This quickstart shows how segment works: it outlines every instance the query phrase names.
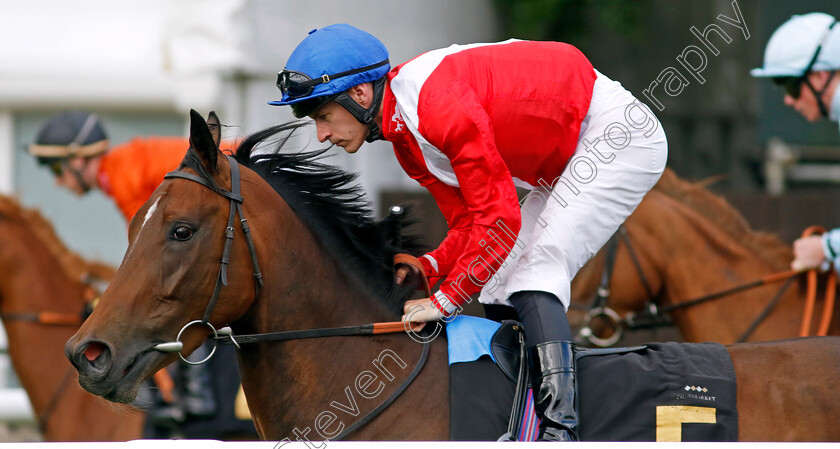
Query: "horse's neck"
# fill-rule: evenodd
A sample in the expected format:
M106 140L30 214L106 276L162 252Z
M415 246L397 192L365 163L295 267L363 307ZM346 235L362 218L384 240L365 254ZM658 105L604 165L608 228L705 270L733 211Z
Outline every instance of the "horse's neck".
M785 249L780 242L766 239L767 247L762 251L744 244L745 239L754 238L754 235L733 236L687 206L672 199L654 194L653 199L628 221L628 228L634 243L645 256L661 280L660 305L671 305L697 298L760 279L764 276L784 270ZM749 291L715 300L700 306L693 306L671 314L687 341L712 341L733 342L743 332L779 288L780 284ZM775 321L779 331L791 325L779 312L770 322ZM786 309L797 294L791 289L781 307ZM733 325L726 325L728 319Z
M9 353L13 365L22 385L26 389L36 417L40 417L63 382L64 375L70 374L71 366L63 351L64 344L77 329L71 326L50 326L22 320L6 320L4 325L8 339ZM49 302L83 293L71 283L64 281L59 273L48 275L33 273L25 268L32 268L27 260L21 259L18 266L25 269L14 272L16 276L2 276L2 308L3 314L24 313L35 313L43 311L58 311L57 308L48 308ZM0 268L4 272L9 272L4 268Z
M653 261L658 271L666 276L665 286L677 294L691 294L697 291L686 291L688 280L694 278L700 273L713 273L717 278L717 282L726 282L726 278L734 280L754 280L756 273L765 274L785 269L788 260L780 260L791 251L785 252L781 242L767 238L762 240L763 248L745 242L756 238L757 233L748 230L744 235L733 236L715 222L707 218L690 207L653 190L627 222L628 229L634 242Z
M315 235L297 218L288 220L286 233L295 237L280 245L272 244L271 255L265 259L268 264L265 270L266 284L265 293L261 295L258 314L274 318L270 329L263 327L262 332L288 329L339 326L362 324L361 320L378 321L386 318L387 313L380 301L343 261L337 260L324 246L319 237Z
M243 347L240 353L240 367L243 384L255 424L263 439L275 440L292 439L320 440L335 437L341 425L345 428L355 423L393 394L407 378L418 362L422 346L401 332L377 337L352 336L270 343ZM431 343L431 354L421 374L407 391L376 420L352 436L368 440L383 439L389 440L404 439L430 440L445 439L448 434L448 377L445 339L441 337ZM403 426L406 414L422 416L423 426ZM328 416L334 417L333 426L324 424Z
M321 412L334 413L345 425L349 425L384 399L411 370L419 355L420 346L403 333L378 337L347 337L323 338L243 346L240 353L243 384L258 429L263 437L271 439L296 438L294 430L314 429L313 423ZM391 316L375 297L327 253L316 237L295 219L285 224L288 234L296 237L284 242L265 261L263 273L267 281L254 308L245 321L235 323L234 331L271 332L359 325L398 318ZM384 385L382 395L367 399L358 389L359 375L375 387L380 381ZM308 439L324 439L312 430ZM433 401L439 407L445 406L445 402ZM436 362L440 363L440 353L440 342ZM445 370L440 379L446 380Z
M47 418L47 425L43 435L50 440L97 440L137 438L140 434L143 418L135 414L115 412L111 406L77 388L77 376L64 354L64 345L76 330L76 326L57 326L17 320L7 320L4 325L8 339L9 354L19 380L29 396L36 419ZM71 314L81 313L85 288L78 282L70 280L49 252L33 240L11 238L2 242L3 250L0 254L0 272L14 274L0 277L0 311L5 314L20 313L55 312Z
M255 345L243 348L240 353L242 380L255 423L263 438L278 440L285 438L296 439L296 430L315 429L314 421L324 412L333 413L346 427L384 400L412 368L418 356L418 345L401 333L382 337L351 336L313 339ZM266 332L359 325L381 320L378 314L371 314L365 296L346 282L336 282L338 274L327 270L313 270L313 279L301 280L302 284L296 288L302 294L272 301L280 306L260 307L253 318L263 324L258 331ZM362 396L358 389L360 376L368 376L368 380L374 387L367 392L377 391L376 385L382 382L384 391L374 398ZM327 438L312 430L307 439L320 440ZM304 292L317 292L318 297L309 296ZM278 318L283 317L297 317L291 320ZM275 412L280 409L287 411L281 414ZM394 377L384 377L387 371Z

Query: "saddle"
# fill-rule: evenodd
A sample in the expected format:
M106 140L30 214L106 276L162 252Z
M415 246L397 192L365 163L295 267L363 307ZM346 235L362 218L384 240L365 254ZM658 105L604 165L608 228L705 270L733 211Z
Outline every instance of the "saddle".
M532 441L536 436L533 431L538 427L533 410L528 409L533 396L529 394L531 378L530 373L529 353L525 350L524 335L522 325L516 321L504 320L491 339L490 346L491 353L498 367L516 386L507 432L500 437L499 441ZM619 354L644 350L646 346L601 349L575 348L575 357L577 361L583 357L600 355ZM533 425L523 426L523 422L534 421Z
M734 368L725 347L714 343L649 343L641 346L599 349L579 348L575 352L578 372L580 431L581 439L587 441L737 441L737 415ZM450 438L454 440L489 441L500 439L530 441L536 437L538 422L534 413L522 326L516 321L504 321L491 332L482 332L487 339L486 351L473 354L474 359L460 357L458 362L450 364ZM451 345L469 333L461 326L446 331ZM483 325L473 317L459 317L471 324Z

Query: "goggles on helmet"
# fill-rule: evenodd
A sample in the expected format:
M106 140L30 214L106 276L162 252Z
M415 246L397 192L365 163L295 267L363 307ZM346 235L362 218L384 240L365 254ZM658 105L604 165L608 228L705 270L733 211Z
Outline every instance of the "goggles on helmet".
M794 99L798 99L801 94L801 88L804 81L804 77L774 77L773 82L784 90L785 94L789 96Z
M314 88L318 85L327 83L332 80L381 67L389 63L388 59L367 66L330 75L326 74L314 79L304 73L285 69L278 73L276 85L288 100L307 97L312 94Z
M63 173L64 169L64 162L62 161L53 161L48 164L48 166L51 171L55 177L61 177Z

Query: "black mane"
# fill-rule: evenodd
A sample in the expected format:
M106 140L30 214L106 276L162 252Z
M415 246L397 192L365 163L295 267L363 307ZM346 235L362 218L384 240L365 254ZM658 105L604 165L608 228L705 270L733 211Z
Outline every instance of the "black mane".
M321 239L327 249L348 274L370 289L397 316L402 314L403 303L411 294L413 289L396 286L394 282L393 257L396 253L422 254L424 249L416 236L403 236L396 228L400 226L392 216L380 222L374 220L370 205L361 188L353 182L357 176L322 162L329 148L302 152L281 152L295 132L305 126L307 122L292 122L271 127L251 135L240 144L235 155L237 161L255 171L275 189L308 227Z

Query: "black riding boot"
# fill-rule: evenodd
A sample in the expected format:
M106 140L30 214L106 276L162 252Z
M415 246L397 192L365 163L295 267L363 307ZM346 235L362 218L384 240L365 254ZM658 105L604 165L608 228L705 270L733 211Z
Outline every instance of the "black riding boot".
M531 351L532 374L534 393L535 409L541 420L538 441L578 441L578 415L576 409L576 393L575 364L573 343L568 341L553 341L536 345Z
M519 291L510 296L509 300L516 310L526 334L526 345L530 352L532 381L536 413L541 420L539 440L550 441L578 441L576 404L575 365L571 330L562 304L555 295L542 291Z

